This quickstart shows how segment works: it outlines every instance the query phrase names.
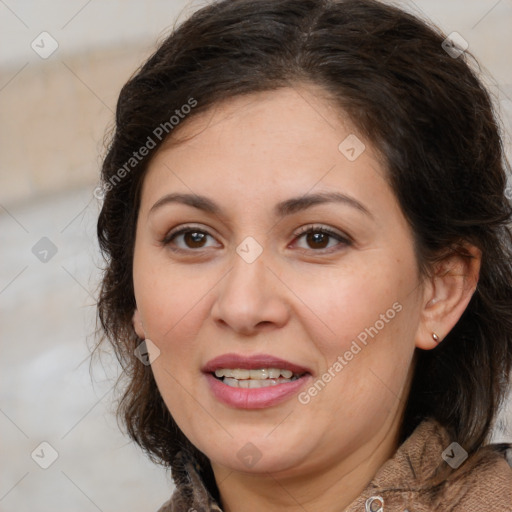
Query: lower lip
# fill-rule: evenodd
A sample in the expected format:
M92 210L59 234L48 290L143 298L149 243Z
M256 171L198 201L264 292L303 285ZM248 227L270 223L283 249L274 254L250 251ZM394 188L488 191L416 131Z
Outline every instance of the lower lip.
M293 381L266 387L258 388L236 388L225 384L211 374L206 374L211 391L218 400L231 407L242 409L258 409L270 407L280 403L297 394L300 388L304 386L311 376L307 374Z

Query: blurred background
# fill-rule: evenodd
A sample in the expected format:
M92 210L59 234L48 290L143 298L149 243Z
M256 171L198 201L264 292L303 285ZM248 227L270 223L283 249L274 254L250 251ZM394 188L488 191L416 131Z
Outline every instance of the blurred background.
M119 511L131 512L156 511L172 492L172 481L163 469L154 465L119 431L114 415L114 382L119 371L113 357L105 352L102 364L95 363L90 373L90 348L95 343L95 299L101 262L95 237L95 223L100 204L93 192L97 185L105 135L112 125L114 108L120 88L170 31L174 23L184 19L208 1L160 0L49 0L43 3L26 0L0 0L0 322L1 344L0 375L0 512ZM511 154L512 112L512 0L417 0L393 2L433 21L447 33L458 32L469 44L469 50L480 60L483 74L501 115L507 151ZM512 407L509 403L495 432L495 440L512 440Z

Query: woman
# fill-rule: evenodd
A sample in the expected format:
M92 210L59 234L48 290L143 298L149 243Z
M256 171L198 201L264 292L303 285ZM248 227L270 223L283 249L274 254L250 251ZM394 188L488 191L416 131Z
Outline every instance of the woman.
M99 301L99 319L125 370L126 387L120 410L130 435L154 460L171 467L177 490L160 511L346 510L425 511L512 510L512 472L505 459L506 446L486 445L512 367L512 266L511 207L506 197L505 157L489 96L471 69L459 38L450 38L401 10L372 0L226 0L204 7L175 30L120 92L115 131L102 171L105 199L98 223L98 235L107 263Z

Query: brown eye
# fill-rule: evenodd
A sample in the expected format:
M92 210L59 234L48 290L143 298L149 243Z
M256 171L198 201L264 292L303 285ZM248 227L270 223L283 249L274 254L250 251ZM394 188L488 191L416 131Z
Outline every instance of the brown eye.
M339 233L333 231L324 227L313 227L309 226L297 233L296 234L297 238L295 239L298 241L304 240L305 242L301 248L321 252L319 251L331 252L338 249L352 245L350 238Z
M325 233L321 232L308 232L305 238L308 244L311 248L318 249L322 249L326 248L329 242L330 236Z
M183 234L183 239L188 248L196 248L203 247L207 236L205 233L194 231L190 231Z
M162 245L167 246L175 251L182 251L207 248L213 246L212 244L208 245L208 238L214 240L213 236L208 233L208 232L191 227L186 227L169 233L162 241Z

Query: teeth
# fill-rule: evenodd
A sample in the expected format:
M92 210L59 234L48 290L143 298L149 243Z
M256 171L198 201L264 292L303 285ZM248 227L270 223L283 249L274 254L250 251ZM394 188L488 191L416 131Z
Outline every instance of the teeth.
M241 388L249 388L253 389L272 386L296 380L296 378L290 379L281 378L277 379L271 379L253 380L249 379L243 380L237 380L236 378L224 377L223 383L228 385L232 387Z
M285 379L291 379L294 375L291 370L274 368L250 369L241 369L238 368L234 369L217 369L215 372L215 376L219 378L224 377L244 381L251 379L252 380L278 379L281 377Z
M215 370L215 376L222 379L223 383L233 387L251 389L271 386L294 381L301 376L287 369L270 368L252 369L238 369L240 368L230 369L223 368Z
M269 377L269 373L267 369L251 369L250 372L250 379L256 379L261 380L266 379Z
M250 374L250 370L246 369L235 369L231 371L231 375L229 375L225 372L225 376L230 376L238 380L242 380L249 379Z
M281 371L281 370L275 368L271 368L268 370L269 374L269 378L279 378ZM282 370L285 371L287 370Z

